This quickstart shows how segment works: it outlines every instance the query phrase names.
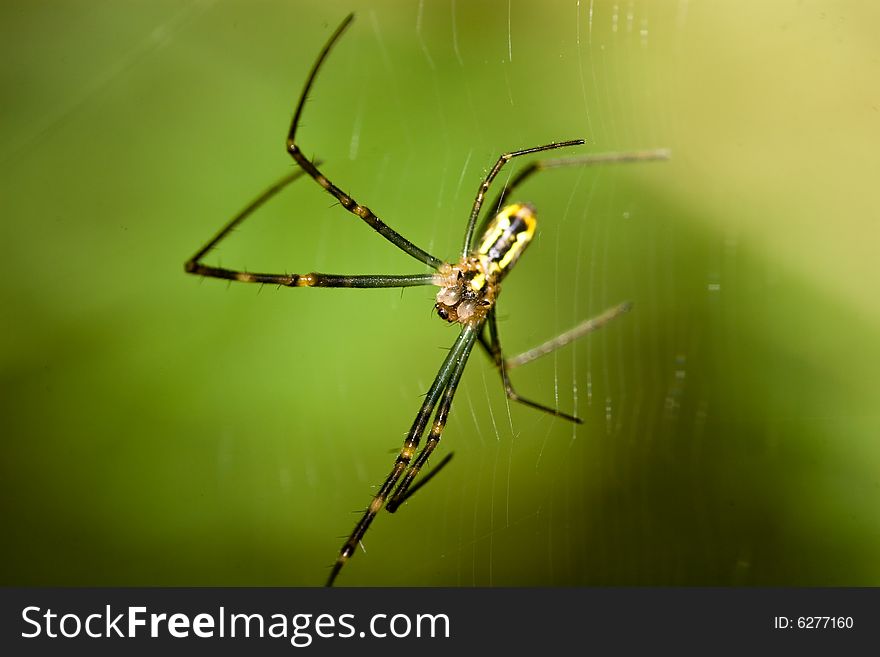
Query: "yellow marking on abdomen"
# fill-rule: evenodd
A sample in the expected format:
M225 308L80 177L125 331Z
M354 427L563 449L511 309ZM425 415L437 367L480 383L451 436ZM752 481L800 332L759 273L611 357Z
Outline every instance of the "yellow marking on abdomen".
M511 267L531 240L535 232L537 221L533 208L529 205L516 203L506 206L492 220L484 233L478 249L479 254L488 258L486 269L492 274L502 272Z

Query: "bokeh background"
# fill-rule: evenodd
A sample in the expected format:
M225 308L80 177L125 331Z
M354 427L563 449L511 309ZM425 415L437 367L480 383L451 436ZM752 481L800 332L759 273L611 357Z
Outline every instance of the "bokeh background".
M0 428L1 583L5 585L319 585L372 491L382 480L455 331L431 315L431 288L371 291L262 289L185 276L182 264L230 216L293 164L283 150L288 121L307 72L327 36L349 10L358 16L317 80L299 135L304 149L325 161L327 174L413 241L441 257L454 257L477 183L501 151L583 136L589 144L570 153L669 147L671 162L552 172L530 181L519 196L538 206L541 235L506 283L499 309L503 342L510 353L531 346L621 300L633 300L634 311L590 338L513 373L520 391L585 417L581 428L506 402L491 364L474 353L439 452L456 454L449 466L395 516L381 514L338 583L350 585L880 585L880 363L877 247L880 167L880 7L861 1L743 2L565 0L552 2L49 1L0 4L0 161L3 213L0 222ZM412 273L422 269L343 211L311 181L300 181L237 232L209 261L253 270Z

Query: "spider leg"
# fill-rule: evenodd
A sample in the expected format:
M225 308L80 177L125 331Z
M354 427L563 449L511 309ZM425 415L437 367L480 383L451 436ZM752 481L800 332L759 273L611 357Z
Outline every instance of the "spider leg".
M523 167L502 190L490 206L487 215L480 224L480 233L484 230L490 220L505 204L512 192L530 177L538 172L553 169L575 167L582 167L616 163L629 163L651 161L666 160L670 159L670 152L667 148L641 151L602 153L560 158L550 158L534 161Z
M332 48L355 17L350 13L339 26L324 46L309 74L295 110L287 138L287 151L300 167L339 202L346 210L359 217L368 225L390 242L414 258L437 270L443 261L421 249L391 228L380 219L367 207L359 204L354 198L343 192L318 169L317 165L305 156L296 142L296 133L307 96L320 69Z
M470 251L476 222L486 194L493 181L504 165L513 158L529 154L585 143L583 139L577 139L561 142L554 142L544 145L505 153L500 156L481 184L476 195L465 233L464 241L461 253L462 258L466 257Z
M435 466L414 485L409 488L403 496L399 499L398 504L399 505L407 501L419 490L423 487L441 471L453 458L455 452L450 452ZM393 513L397 509L390 507L390 501L386 508L388 511Z
M373 274L361 275L347 275L312 272L305 274L279 274L248 272L204 265L200 263L193 263L187 272L215 278L251 283L272 284L291 287L375 288L394 288L433 285L433 278L431 274L390 275Z
M185 263L185 271L193 274L241 282L273 284L291 287L327 287L372 288L403 287L433 284L432 274L390 275L349 275L325 274L314 272L306 274L285 274L257 273L206 265L201 260L247 218L283 189L303 175L304 171L296 171L282 177L265 190L221 228L210 240Z
M300 171L295 171L282 177L266 189L247 206L222 227L209 241L186 262L185 268L187 272L193 271L202 259L206 255L224 239L250 215L290 184L302 176L304 172Z
M505 367L509 370L533 361L554 351L572 342L581 337L601 328L614 319L632 309L632 302L623 302L604 311L598 315L583 321L574 327L543 343L519 354L505 359Z
M442 399L438 406L434 421L425 444L415 460L409 468L400 484L386 504L386 509L392 513L410 496L415 489L410 490L411 485L426 463L439 442L446 424L456 390L462 375L473 344L480 333L481 328L477 327L467 343L462 357L456 365L450 377ZM429 478L435 474L436 470L428 474Z
M503 356L497 329L494 306L488 313L488 325L491 341L487 341L483 335L479 336L480 343L494 361L500 372L505 393L510 400L518 402L535 409L579 424L584 423L581 418L563 412L559 410L533 401L523 397L514 390L508 372L508 365Z
M382 484L349 537L343 545L327 581L326 586L332 586L341 569L352 556L376 515L385 503L400 478L409 466L421 437L432 413L453 379L458 382L479 329L466 324L447 355L434 381L430 387L403 444L390 473ZM448 395L443 397L440 408L446 408L443 417L443 424L451 399ZM437 419L431 432L433 438L437 424Z

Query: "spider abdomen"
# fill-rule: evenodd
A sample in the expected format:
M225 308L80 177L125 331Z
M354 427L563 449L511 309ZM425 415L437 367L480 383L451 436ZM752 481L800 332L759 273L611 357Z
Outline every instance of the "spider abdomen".
M499 280L509 272L530 242L535 232L537 221L534 207L525 203L517 203L506 206L493 218L480 238L475 254L485 260L488 272Z
M512 268L533 237L537 221L534 208L528 204L511 204L503 208L489 223L479 240L477 248L454 265L444 262L435 276L435 284L441 288L437 295L435 307L439 316L450 323L474 324L483 320L500 292L500 282Z

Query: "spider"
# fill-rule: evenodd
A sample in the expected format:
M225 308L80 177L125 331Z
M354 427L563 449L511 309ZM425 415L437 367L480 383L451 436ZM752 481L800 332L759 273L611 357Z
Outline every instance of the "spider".
M578 417L520 396L512 386L509 370L555 350L600 327L629 309L629 303L622 303L531 350L510 358L504 358L498 332L495 309L502 282L533 239L537 225L535 208L529 203L507 202L513 191L532 175L544 170L619 162L629 162L668 159L667 150L596 154L533 161L521 169L501 191L477 226L486 195L503 166L514 158L586 143L580 138L502 153L479 186L468 220L458 261L446 262L418 247L382 221L374 212L341 190L317 168L323 163L307 158L297 142L296 133L306 99L325 60L355 16L350 13L325 43L310 71L295 109L285 147L300 169L279 179L233 218L185 263L185 272L232 281L295 287L387 288L437 286L435 310L440 319L461 325L461 330L445 358L426 395L390 471L339 552L326 583L332 585L382 507L392 513L449 461L450 455L413 485L440 440L451 409L453 398L474 345L478 343L499 370L505 394L511 400L574 423L582 423ZM399 249L434 271L404 275L367 274L349 275L319 273L291 274L257 273L206 265L202 259L249 215L305 173L349 211ZM424 446L416 452L433 414L433 419Z

